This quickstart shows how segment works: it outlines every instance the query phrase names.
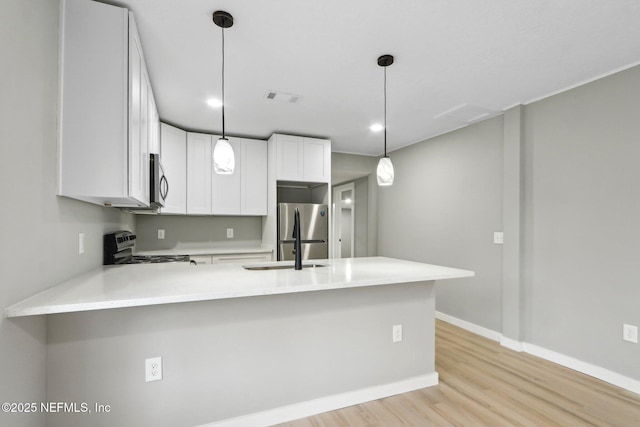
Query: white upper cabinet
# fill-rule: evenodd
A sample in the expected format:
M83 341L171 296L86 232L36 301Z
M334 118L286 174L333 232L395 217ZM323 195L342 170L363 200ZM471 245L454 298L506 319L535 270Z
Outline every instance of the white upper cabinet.
M128 147L129 151L129 195L135 199L145 201L145 205L149 205L149 190L150 186L149 179L149 132L150 128L149 121L149 87L147 74L145 70L141 44L137 32L133 17L130 13L129 22L129 141Z
M216 174L213 170L212 156L213 148L219 137L215 135L192 133L187 133L187 164L186 168L187 214L192 215L266 215L267 209L267 141L231 137L227 137L234 151L235 159L235 169L233 174L226 175ZM166 164L164 131L163 123L163 161ZM170 188L172 188L172 176L167 172Z
M157 123L157 112L133 15L123 8L91 1L79 0L62 0L60 77L61 83L59 138L59 194L97 204L121 207L143 207L149 205L149 149L157 143L158 130L153 123Z
M191 133L187 133L187 214L202 215L210 215L212 212L212 173L213 168L212 151L212 136L207 134Z
M267 157L267 142L262 140L242 139L241 152L241 161L242 165L241 174L241 213L244 215L267 215L267 168L268 164Z
M303 181L308 182L329 182L331 178L331 152L330 141L326 140L310 138L305 137L302 142L303 152Z
M331 148L329 140L302 137L287 135L277 134L272 137L276 145L276 179L280 181L288 181L311 182L326 183L330 182L331 174Z
M303 181L303 163L304 159L303 154L302 137L278 134L276 136L276 154L277 158L276 163L276 176L278 180Z
M163 165L168 184L168 192L165 201L165 205L160 211L161 213L178 214L187 214L187 133L182 130L163 123L161 125L161 161Z
M244 167L241 155L241 138L227 137L234 152L235 160L234 174L222 174L212 173L212 214L219 215L235 215L241 213L241 174ZM213 135L212 142L214 147L219 137Z

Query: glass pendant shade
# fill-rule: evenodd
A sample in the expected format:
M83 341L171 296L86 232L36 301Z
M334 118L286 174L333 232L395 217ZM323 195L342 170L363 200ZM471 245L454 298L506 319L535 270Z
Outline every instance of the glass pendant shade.
M394 178L394 168L390 158L386 156L380 159L377 168L377 182L379 186L389 186L393 184Z
M213 156L214 171L218 174L233 174L235 166L235 157L233 149L227 138L219 138L214 147Z

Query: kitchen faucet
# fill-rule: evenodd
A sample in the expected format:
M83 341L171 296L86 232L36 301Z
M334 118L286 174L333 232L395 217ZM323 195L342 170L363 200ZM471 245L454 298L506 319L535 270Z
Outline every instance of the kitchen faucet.
M301 243L300 220L300 213L298 208L295 209L294 217L293 238L295 239L294 246L294 250L293 250L295 258L295 270L302 270L302 258Z

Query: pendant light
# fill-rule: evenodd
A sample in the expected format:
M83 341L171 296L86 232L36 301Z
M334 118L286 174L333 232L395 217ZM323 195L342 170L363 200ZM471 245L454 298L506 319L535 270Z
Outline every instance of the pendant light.
M213 22L222 29L222 137L218 139L214 147L213 154L213 162L215 174L233 174L235 166L235 157L234 152L225 134L225 96L224 85L225 81L224 42L224 29L232 26L234 21L232 15L224 11L217 11L213 13Z
M381 55L377 61L379 66L384 67L384 156L379 161L377 168L377 181L379 186L389 186L393 184L394 178L394 169L391 160L387 154L387 87L386 68L394 63L394 57L391 55Z

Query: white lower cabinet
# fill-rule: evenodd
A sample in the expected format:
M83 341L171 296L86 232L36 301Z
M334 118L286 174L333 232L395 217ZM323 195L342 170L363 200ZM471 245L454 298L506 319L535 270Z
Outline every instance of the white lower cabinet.
M215 264L231 263L238 264L243 264L263 262L267 262L272 260L272 257L270 253L258 253L254 254L244 254L222 255L212 255L212 263Z
M193 261L197 264L248 264L272 261L272 253L243 253L245 254L203 255L196 255L190 256L191 261Z

